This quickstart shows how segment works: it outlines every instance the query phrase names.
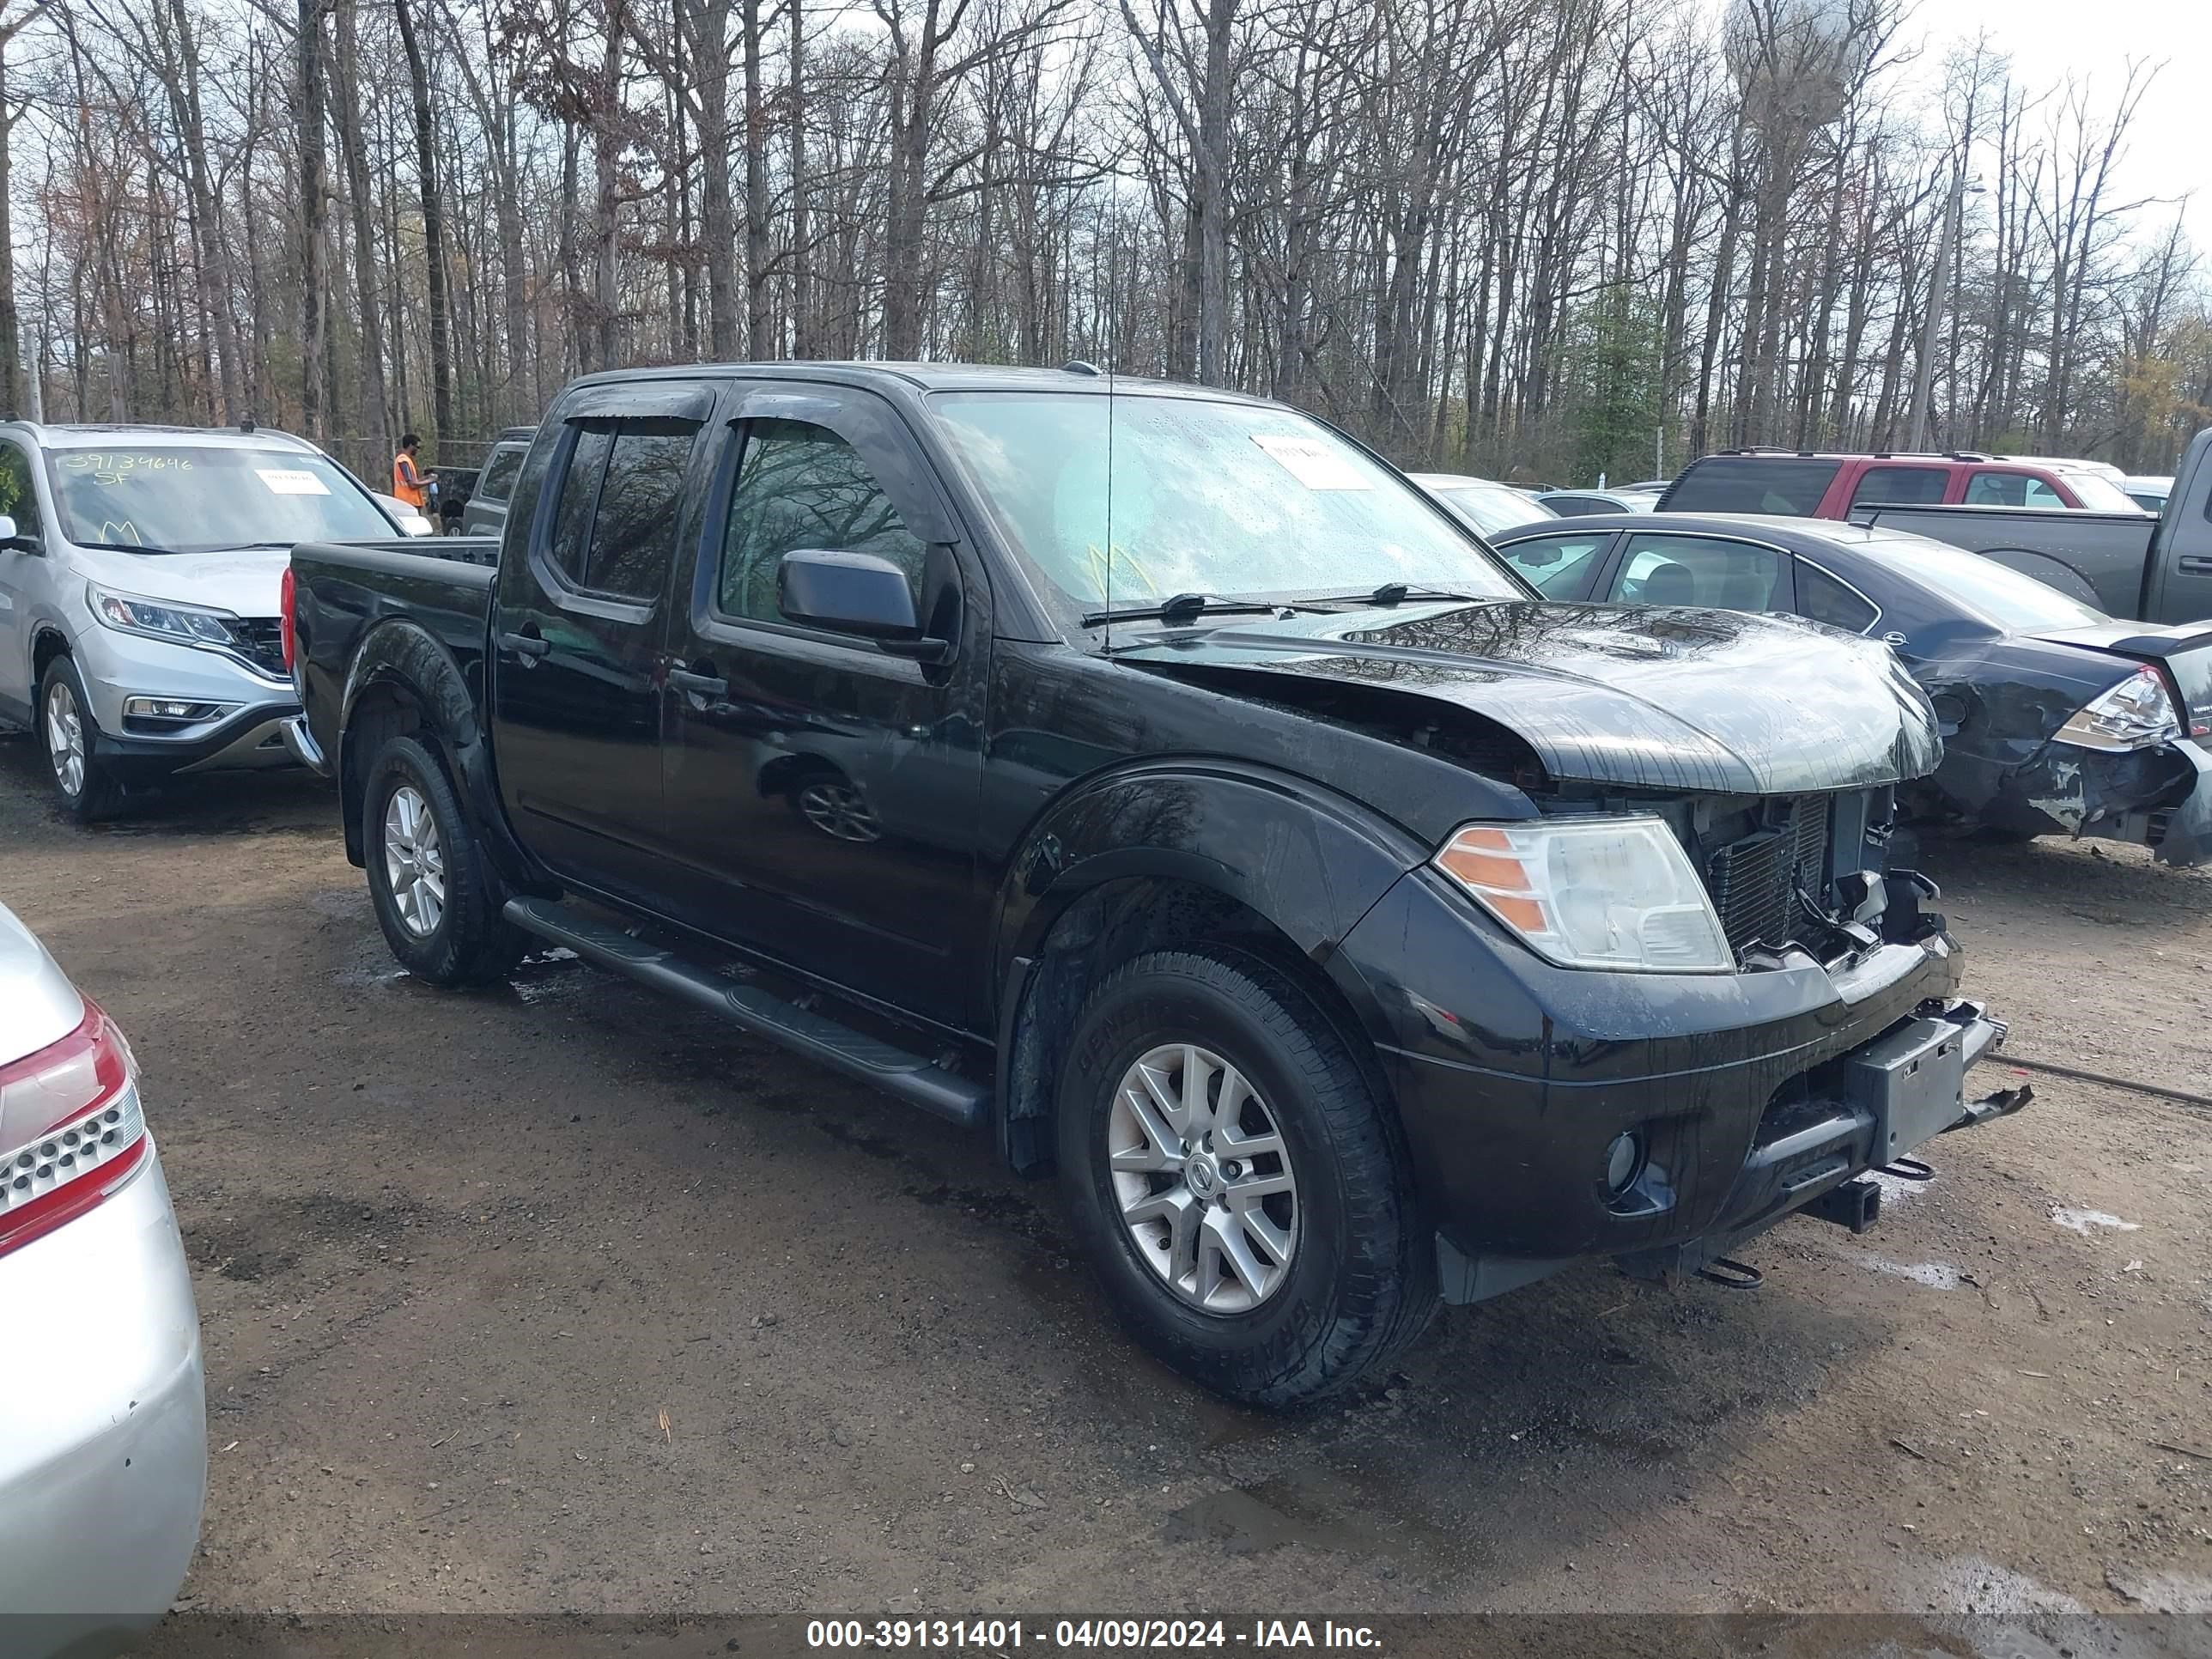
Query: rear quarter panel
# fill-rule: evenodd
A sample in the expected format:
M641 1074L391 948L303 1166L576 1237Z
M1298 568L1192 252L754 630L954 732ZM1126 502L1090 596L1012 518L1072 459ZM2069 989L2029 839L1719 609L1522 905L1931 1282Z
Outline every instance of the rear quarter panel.
M295 611L298 629L297 676L310 728L324 753L335 756L356 658L368 632L383 623L403 618L432 635L451 653L476 702L483 698L487 627L498 544L457 539L441 544L436 554L402 550L402 544L302 544L294 550Z

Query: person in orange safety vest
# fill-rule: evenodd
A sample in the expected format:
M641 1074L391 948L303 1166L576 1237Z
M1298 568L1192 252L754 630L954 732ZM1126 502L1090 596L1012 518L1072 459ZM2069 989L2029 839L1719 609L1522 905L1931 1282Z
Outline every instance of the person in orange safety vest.
M404 434L392 463L392 494L420 512L427 512L430 500L430 486L436 476L434 472L425 473L419 470L416 459L420 443L419 435L410 432Z

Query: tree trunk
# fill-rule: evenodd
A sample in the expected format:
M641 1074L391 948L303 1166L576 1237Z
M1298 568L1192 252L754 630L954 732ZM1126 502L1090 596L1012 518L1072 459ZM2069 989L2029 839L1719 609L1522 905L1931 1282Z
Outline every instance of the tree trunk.
M423 227L433 395L432 459L436 459L436 445L453 428L449 306L444 256L443 208L436 165L434 119L426 63L410 11L415 0L393 0L410 79Z
M784 0L789 23L789 170L791 197L792 343L793 356L803 360L813 356L811 254L809 221L804 12L803 0Z
M358 0L338 0L334 63L339 134L351 216L356 293L361 333L358 419L362 440L374 461L388 461L391 452L380 299L368 169L359 92L357 21ZM181 9L183 0L173 0Z
M763 52L761 0L740 0L744 83L746 185L745 224L745 273L748 351L755 362L783 356L771 335L769 301L771 203L766 163L766 120L763 98Z
M302 429L312 440L325 435L325 353L323 300L326 286L325 87L320 38L322 0L298 0L296 17L301 98L298 112L301 217L301 297Z

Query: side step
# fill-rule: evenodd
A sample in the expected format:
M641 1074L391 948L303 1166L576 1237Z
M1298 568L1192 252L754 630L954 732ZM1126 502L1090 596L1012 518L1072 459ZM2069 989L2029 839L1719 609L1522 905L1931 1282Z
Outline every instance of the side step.
M950 1121L969 1127L984 1121L989 1103L989 1088L948 1073L933 1061L803 1009L754 986L726 980L667 951L554 901L516 896L502 910L507 921L541 939L573 951L582 959L620 973L719 1016L822 1065L875 1086Z

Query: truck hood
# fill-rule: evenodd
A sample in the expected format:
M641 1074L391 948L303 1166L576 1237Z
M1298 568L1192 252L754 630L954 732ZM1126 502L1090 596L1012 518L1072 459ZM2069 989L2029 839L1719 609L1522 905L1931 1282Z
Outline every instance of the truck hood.
M1249 674L1253 696L1267 696L1269 680L1289 675L1353 683L1466 709L1522 738L1555 779L1693 793L1784 794L1875 787L1927 775L1942 759L1941 742L1929 699L1886 647L1792 618L1713 611L1510 601L1398 607L1382 621L1374 611L1237 624L1115 651L1115 656L1168 671L1194 670L1217 687Z
M150 555L74 549L71 558L82 572L102 586L125 594L228 611L242 617L272 618L278 614L283 573L289 562L290 547L287 545L234 551Z

